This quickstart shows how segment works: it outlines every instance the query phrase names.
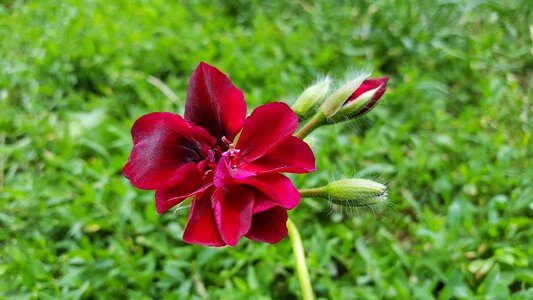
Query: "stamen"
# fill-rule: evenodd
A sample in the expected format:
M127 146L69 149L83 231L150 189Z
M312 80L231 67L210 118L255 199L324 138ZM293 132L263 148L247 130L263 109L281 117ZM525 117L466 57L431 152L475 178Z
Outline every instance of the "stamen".
M215 151L214 151L210 149L208 153L208 157L206 158L210 161L208 162L214 163L215 161Z
M224 135L221 139L224 144L229 147L230 145L231 144L232 144L230 140L228 140Z
M220 146L217 145L214 149L213 148L215 154L218 155L222 155L223 153L220 147Z

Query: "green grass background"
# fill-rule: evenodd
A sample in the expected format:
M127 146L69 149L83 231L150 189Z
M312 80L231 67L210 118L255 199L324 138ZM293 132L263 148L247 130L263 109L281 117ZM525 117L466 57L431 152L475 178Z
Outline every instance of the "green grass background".
M293 177L297 187L314 187L333 179L357 176L389 182L392 206L379 214L366 211L332 208L325 201L305 199L290 215L301 230L315 293L324 299L533 299L533 162L532 122L533 60L529 26L533 20L533 2L527 0L477 1L446 0L426 1L204 1L136 0L96 1L3 1L0 5L0 293L0 298L13 299L202 299L293 299L300 296L289 239L272 246L243 240L237 246L218 249L185 244L180 240L188 211L156 215L153 192L136 190L120 174L131 147L130 126L142 114L157 111L183 112L188 77L201 59L222 69L244 92L249 109L271 101L291 102L308 85L326 74L338 79L358 70L374 70L374 76L390 76L389 89L379 105L365 120L320 129L308 139L317 157L318 173ZM176 93L169 97L153 83L155 77Z

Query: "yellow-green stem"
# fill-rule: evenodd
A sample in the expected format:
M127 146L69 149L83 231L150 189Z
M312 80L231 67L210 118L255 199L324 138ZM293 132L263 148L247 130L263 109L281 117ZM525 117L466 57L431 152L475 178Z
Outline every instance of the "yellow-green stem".
M305 189L298 190L300 194L301 197L314 198L327 198L327 194L325 192L325 187L321 187L317 188Z
M311 300L315 299L310 280L309 274L306 263L305 255L302 242L297 228L292 221L288 218L287 223L288 232L293 250L297 272L301 288L302 294L302 298L305 300Z
M322 112L318 112L295 134L295 136L301 139L303 139L315 129L319 127L324 124L325 118L325 117Z

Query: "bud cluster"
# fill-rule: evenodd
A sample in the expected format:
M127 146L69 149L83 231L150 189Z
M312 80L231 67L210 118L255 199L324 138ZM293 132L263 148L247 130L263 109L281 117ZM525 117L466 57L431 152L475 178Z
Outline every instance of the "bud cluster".
M342 84L337 89L330 93L331 80L327 78L307 88L298 98L292 107L301 121L308 120L295 135L300 138L304 138L315 129L323 125L338 123L349 120L359 118L374 108L385 92L388 78L369 78L371 74L363 74ZM302 197L324 198L337 205L348 207L368 207L374 209L382 207L388 203L387 186L373 180L352 178L334 181L323 187L299 191Z
M370 74L363 74L345 83L328 95L331 84L331 79L327 78L307 88L297 99L292 107L301 120L311 119L310 122L313 127L312 129L327 124L339 123L347 120L359 118L375 107L379 100L385 92L388 79L387 77L381 78L369 79ZM306 129L305 133L308 133Z

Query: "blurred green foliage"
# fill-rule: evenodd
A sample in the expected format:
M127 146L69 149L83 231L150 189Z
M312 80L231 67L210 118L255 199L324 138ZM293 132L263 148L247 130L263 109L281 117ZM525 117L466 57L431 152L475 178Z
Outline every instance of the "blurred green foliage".
M374 70L374 76L391 76L390 86L380 105L365 120L321 129L309 138L317 158L319 173L292 177L299 188L326 184L331 178L364 177L390 182L392 207L381 214L361 211L342 211L319 200L305 199L291 214L304 239L314 289L320 299L533 299L533 160L532 125L533 60L529 28L533 18L533 2L528 0L476 1L252 1L132 1L52 0L48 1L2 1L0 11L0 298L17 299L161 298L166 299L292 299L300 295L288 238L273 246L242 240L237 247L216 249L184 244L181 240L187 210L157 216L152 193L134 189L120 174L131 148L130 126L140 115L154 111L183 112L187 79L201 59L222 69L244 92L250 108L271 101L291 101L320 75L343 76L349 70Z

